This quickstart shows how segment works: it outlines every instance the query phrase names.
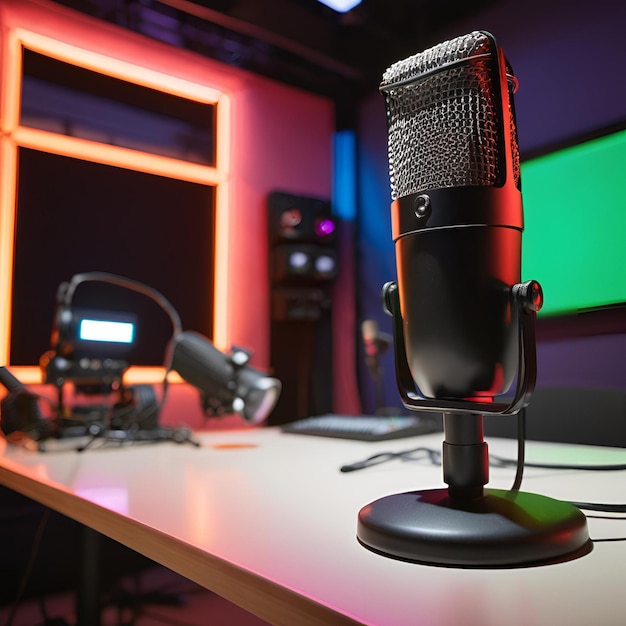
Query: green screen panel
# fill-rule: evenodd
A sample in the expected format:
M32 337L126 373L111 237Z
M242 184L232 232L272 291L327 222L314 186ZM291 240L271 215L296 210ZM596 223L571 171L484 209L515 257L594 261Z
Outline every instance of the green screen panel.
M524 208L525 228L523 237L522 276L524 280L535 279L543 286L545 300L541 315L567 314L581 310L626 302L626 129L527 161L522 164L522 185Z

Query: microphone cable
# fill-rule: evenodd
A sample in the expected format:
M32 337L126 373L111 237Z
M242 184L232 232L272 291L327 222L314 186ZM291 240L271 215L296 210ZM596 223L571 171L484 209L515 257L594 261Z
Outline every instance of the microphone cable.
M516 466L516 474L511 491L519 491L523 477L524 467L546 469L592 471L626 471L626 464L587 465L577 464L558 464L525 462L526 423L526 411L525 407L518 412L517 431L518 454L516 461L490 455L490 465L504 467ZM569 502L580 509L603 512L620 513L626 513L626 504L589 503L585 502Z
M523 478L523 474L525 463L525 451L526 429L526 407L524 407L518 412L517 419L517 444L518 448L516 464L516 472L513 485L511 489L513 491L519 491Z
M570 464L527 462L525 458L525 408L518 413L518 434L517 438L518 450L518 459L510 459L490 454L489 459L490 466L506 468L515 467L516 473L511 491L519 491L523 477L523 472L525 467L540 469L586 471L626 471L626 464ZM398 452L382 452L369 457L364 460L341 466L339 472L346 473L363 469L395 459L400 459L404 461L414 461L426 458L434 465L439 465L441 461L441 452L431 448L421 447L411 449ZM617 513L626 513L626 503L615 504L582 502L571 501L570 504L584 510L600 512Z

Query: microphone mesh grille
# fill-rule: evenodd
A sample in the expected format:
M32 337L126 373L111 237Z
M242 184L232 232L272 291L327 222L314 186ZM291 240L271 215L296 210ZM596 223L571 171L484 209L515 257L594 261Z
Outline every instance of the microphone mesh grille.
M502 116L502 102L493 83L493 60L496 52L491 39L482 32L473 33L448 41L396 63L387 69L383 76L382 87L385 93L387 109L389 163L392 198L394 199L429 189L464 186L492 186L501 185L506 174L501 147L503 139L499 134ZM446 67L451 62L468 60ZM513 116L509 110L509 118L514 125ZM472 59L486 54L490 56Z

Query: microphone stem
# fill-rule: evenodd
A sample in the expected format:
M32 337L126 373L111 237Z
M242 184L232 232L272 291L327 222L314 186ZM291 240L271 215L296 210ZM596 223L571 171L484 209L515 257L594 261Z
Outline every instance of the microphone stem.
M385 400L384 383L382 370L379 366L377 369L372 371L372 376L374 377L376 394L376 409L375 413L378 414L384 415L385 411Z
M451 499L464 500L472 500L480 498L484 495L484 485L488 483L489 477L489 470L488 447L484 440L483 425L483 415L457 411L443 413L444 436L442 460L444 479L449 488L449 495Z

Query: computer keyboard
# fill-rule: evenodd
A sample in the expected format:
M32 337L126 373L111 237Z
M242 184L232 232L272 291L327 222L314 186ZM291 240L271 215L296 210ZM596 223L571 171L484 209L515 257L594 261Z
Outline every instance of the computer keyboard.
M329 414L305 418L281 426L282 432L292 434L300 434L322 436L367 441L378 441L408 437L436 432L440 429L435 419L428 416L415 415L405 416L353 416Z

